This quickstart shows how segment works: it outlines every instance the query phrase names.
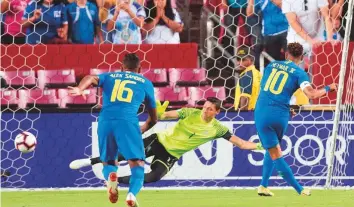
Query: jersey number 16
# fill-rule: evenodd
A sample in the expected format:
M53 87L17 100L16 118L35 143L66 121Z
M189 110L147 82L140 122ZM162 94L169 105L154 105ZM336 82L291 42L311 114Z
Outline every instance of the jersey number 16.
M280 94L282 92L286 82L288 78L288 73L284 71L278 71L277 69L273 68L271 73L268 78L264 88L264 91L268 91L268 90L272 93L276 95ZM278 85L278 86L276 89L275 86ZM280 80L280 84L279 82Z
M110 101L113 102L118 101L131 103L133 95L133 90L126 85L131 84L136 84L136 82L134 81L128 80L124 80L116 79L115 82L112 92Z

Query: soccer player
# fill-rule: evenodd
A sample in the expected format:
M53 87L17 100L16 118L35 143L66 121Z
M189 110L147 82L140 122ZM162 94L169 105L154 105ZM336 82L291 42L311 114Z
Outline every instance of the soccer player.
M187 152L192 150L209 141L219 138L224 138L241 149L252 150L259 150L263 149L260 143L255 143L244 140L230 133L227 127L221 124L215 117L220 111L221 101L214 97L209 97L203 106L203 110L192 108L182 108L182 109L165 112L168 102L166 102L162 105L157 101L157 110L160 120L180 119L177 124L168 129L162 131L151 135L144 139L146 157L154 156L151 166L151 172L146 174L144 182L147 183L156 182L166 175L180 157ZM99 158L94 158L92 159L82 159L76 160L70 163L70 168L75 169L96 164L101 162ZM131 178L128 176L119 178L118 182L128 184ZM118 161L124 160L124 157L120 156ZM110 164L115 165L115 163L113 159Z
M328 4L328 0L282 0L282 11L285 15L290 25L287 37L287 42L290 43L299 42L304 48L305 53L310 53L312 46L317 44L322 41L325 41L323 33L326 30L328 38L326 39L329 41L333 41L333 27L330 16ZM322 17L324 20L323 22Z
M110 160L116 160L118 157L118 150L127 159L131 169L132 175L131 175L129 191L126 200L128 206L134 207L138 206L136 196L142 187L144 179L144 163L145 157L142 133L154 126L157 121L156 102L154 96L154 90L151 81L139 74L140 68L140 59L134 54L127 54L124 58L123 63L122 72L106 73L96 76L88 75L80 83L78 87L70 87L69 94L74 96L83 95L83 91L91 85L97 85L103 88L103 104L98 121L98 135L100 159L104 165L102 172L107 183L107 187L109 199L112 203L116 203L118 199L117 174L118 166L106 164ZM139 127L137 114L139 107L144 100L148 109L149 116L143 127Z
M297 192L302 195L311 195L310 191L302 187L296 180L289 166L282 156L282 151L279 144L286 130L290 116L289 110L289 101L294 92L300 87L309 99L314 99L319 98L327 94L328 92L337 90L334 83L318 90L313 88L305 71L297 65L301 63L303 55L303 48L301 44L297 43L291 43L287 45L286 61L275 61L271 63L265 68L261 83L260 91L255 110L255 123L258 134L262 144L266 152L264 156L262 179L261 185L258 189L258 195L273 196L267 187L269 178L275 166L279 174L289 184L294 187Z

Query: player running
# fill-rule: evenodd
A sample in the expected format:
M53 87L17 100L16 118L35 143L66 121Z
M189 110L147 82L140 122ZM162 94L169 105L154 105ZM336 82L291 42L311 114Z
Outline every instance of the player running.
M161 106L160 102L157 102L157 110L160 120L180 119L175 126L151 135L144 139L146 157L154 156L151 166L151 172L146 174L144 182L147 183L155 182L159 180L168 173L178 159L185 153L192 150L209 141L219 138L224 138L241 149L252 150L259 150L263 149L260 143L255 143L244 140L230 133L227 127L221 124L215 117L220 111L221 101L218 99L213 97L209 97L203 106L203 110L192 108L181 108L183 109L165 112L168 102L166 102ZM70 163L70 168L77 169L87 166L93 165L101 162L100 158L95 158L91 159L82 159L76 160ZM130 179L130 175L125 177L120 177L118 181L121 183L128 184ZM119 161L124 160L124 156L119 156ZM115 161L113 159L110 164L115 165Z
M311 195L310 191L302 187L296 180L289 166L282 156L282 151L279 144L287 128L290 114L289 111L289 102L292 95L298 88L301 88L306 96L310 99L315 99L324 96L330 91L336 91L336 86L334 83L319 90L312 88L308 76L305 71L297 65L301 63L303 55L303 48L301 44L297 43L291 43L287 45L286 61L275 61L271 63L265 68L261 83L261 90L257 102L255 110L255 120L256 128L262 144L266 151L264 157L262 177L261 185L258 189L258 195L273 196L274 194L267 189L269 177L271 176L274 167L287 183L294 187L299 194L308 196Z
M127 54L124 58L123 63L122 72L106 73L96 76L88 75L80 83L78 87L69 87L69 93L74 96L83 95L83 91L91 85L97 85L103 88L103 104L98 121L98 135L100 159L104 165L102 172L107 183L107 187L109 199L112 203L116 203L118 199L118 178L117 174L118 166L114 165L108 165L107 162L118 158L118 150L127 159L132 172L129 190L126 200L128 206L134 207L138 206L136 196L142 187L144 179L144 164L145 156L142 138L142 133L146 131L155 125L157 121L156 102L154 96L154 90L151 81L139 74L140 70L140 59L134 54ZM140 129L137 114L138 110L143 100L148 108L149 117L143 126Z

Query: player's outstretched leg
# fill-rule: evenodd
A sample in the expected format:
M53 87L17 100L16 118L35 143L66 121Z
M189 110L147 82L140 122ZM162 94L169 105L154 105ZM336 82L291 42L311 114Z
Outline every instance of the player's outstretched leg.
M274 169L275 165L274 161L272 160L268 151L265 152L263 164L262 177L261 186L258 187L258 195L263 196L274 196L274 192L273 194L268 188L268 185L269 179Z
M286 162L282 156L282 153L279 145L276 145L278 146L268 149L271 157L274 161L275 165L275 167L277 170L279 175L282 176L285 181L289 184L301 195L310 195L312 194L308 191L310 190L304 190L304 189L298 182L295 178L292 171L289 166Z
M130 160L128 161L131 168L131 175L129 185L129 189L128 194L126 200L127 205L131 207L138 207L138 203L136 197L143 185L144 181L144 161L140 160Z
M162 177L166 175L167 174L169 170L165 167L167 166L165 165L160 162L152 162L151 166L151 170L150 172L145 174L144 177L144 184L147 183L151 183L156 182L162 179ZM128 184L130 183L130 177L132 176L126 176L122 177L119 177L118 180L119 183Z

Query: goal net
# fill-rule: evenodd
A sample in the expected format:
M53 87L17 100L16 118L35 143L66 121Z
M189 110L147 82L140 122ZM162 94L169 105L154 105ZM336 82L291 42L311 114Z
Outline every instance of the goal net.
M269 62L286 58L283 45L290 31L289 24L283 29L271 28L268 16L276 14L280 25L287 21L276 1L237 1L233 4L223 4L221 0L189 1L167 1L180 15L184 28L179 34L180 44L113 44L110 35L117 35L104 29L108 25L101 23L106 44L81 45L77 44L39 44L35 45L5 44L1 45L1 173L1 186L7 188L103 187L102 164L75 170L69 169L69 163L76 159L98 157L97 119L102 105L102 93L100 89L93 87L85 91L87 99L68 97L66 86L76 86L84 75L119 71L123 56L129 52L137 53L142 61L142 73L154 83L156 99L171 102L168 111L186 107L201 108L207 97L215 96L223 101L222 110L216 117L235 134L245 140L259 142L254 122L253 108L242 110L234 107L241 104L236 95L239 86L250 89L254 82L240 83L241 79L252 79L256 77L242 68L238 53L242 48L252 60L252 64L262 73ZM349 40L349 32L343 33L351 28L350 10L353 6L353 0L346 0L343 9L336 12L342 5L330 4L330 22L333 27L333 38L339 42L331 43L323 41L327 38L324 19L320 14L316 20L323 30L307 31L310 36L316 34L321 43L307 50L302 64L316 89L336 81L343 90L342 96L332 93L322 98L310 101L299 91L293 96L290 104L298 114L290 120L281 145L284 157L301 184L313 187L342 187L354 185L354 166L353 162L354 146L353 94L354 84L354 42ZM147 187L257 187L261 181L264 151L247 151L238 149L223 139L215 139L183 155L161 181L145 185ZM36 151L25 154L15 149L14 138L23 131L29 131L38 138ZM303 1L300 6L304 11L293 10L300 1L282 0L289 3L289 12L307 12L317 7L320 0ZM174 125L177 121L161 121L143 137ZM288 186L274 171L270 179L270 186ZM120 162L119 176L131 174L126 162ZM139 111L139 119L142 123L148 117L143 105ZM2 17L15 13L10 2L8 11ZM147 19L151 14L146 1L144 5ZM113 18L100 10L100 18ZM2 24L7 32L9 22L3 19ZM150 171L150 157L145 167L146 172ZM8 33L2 32L1 39L8 38ZM162 22L154 32L167 25ZM163 39L159 39L165 43L176 43ZM246 7L253 2L254 7ZM114 6L109 13L114 14ZM340 83L341 72L343 77Z

